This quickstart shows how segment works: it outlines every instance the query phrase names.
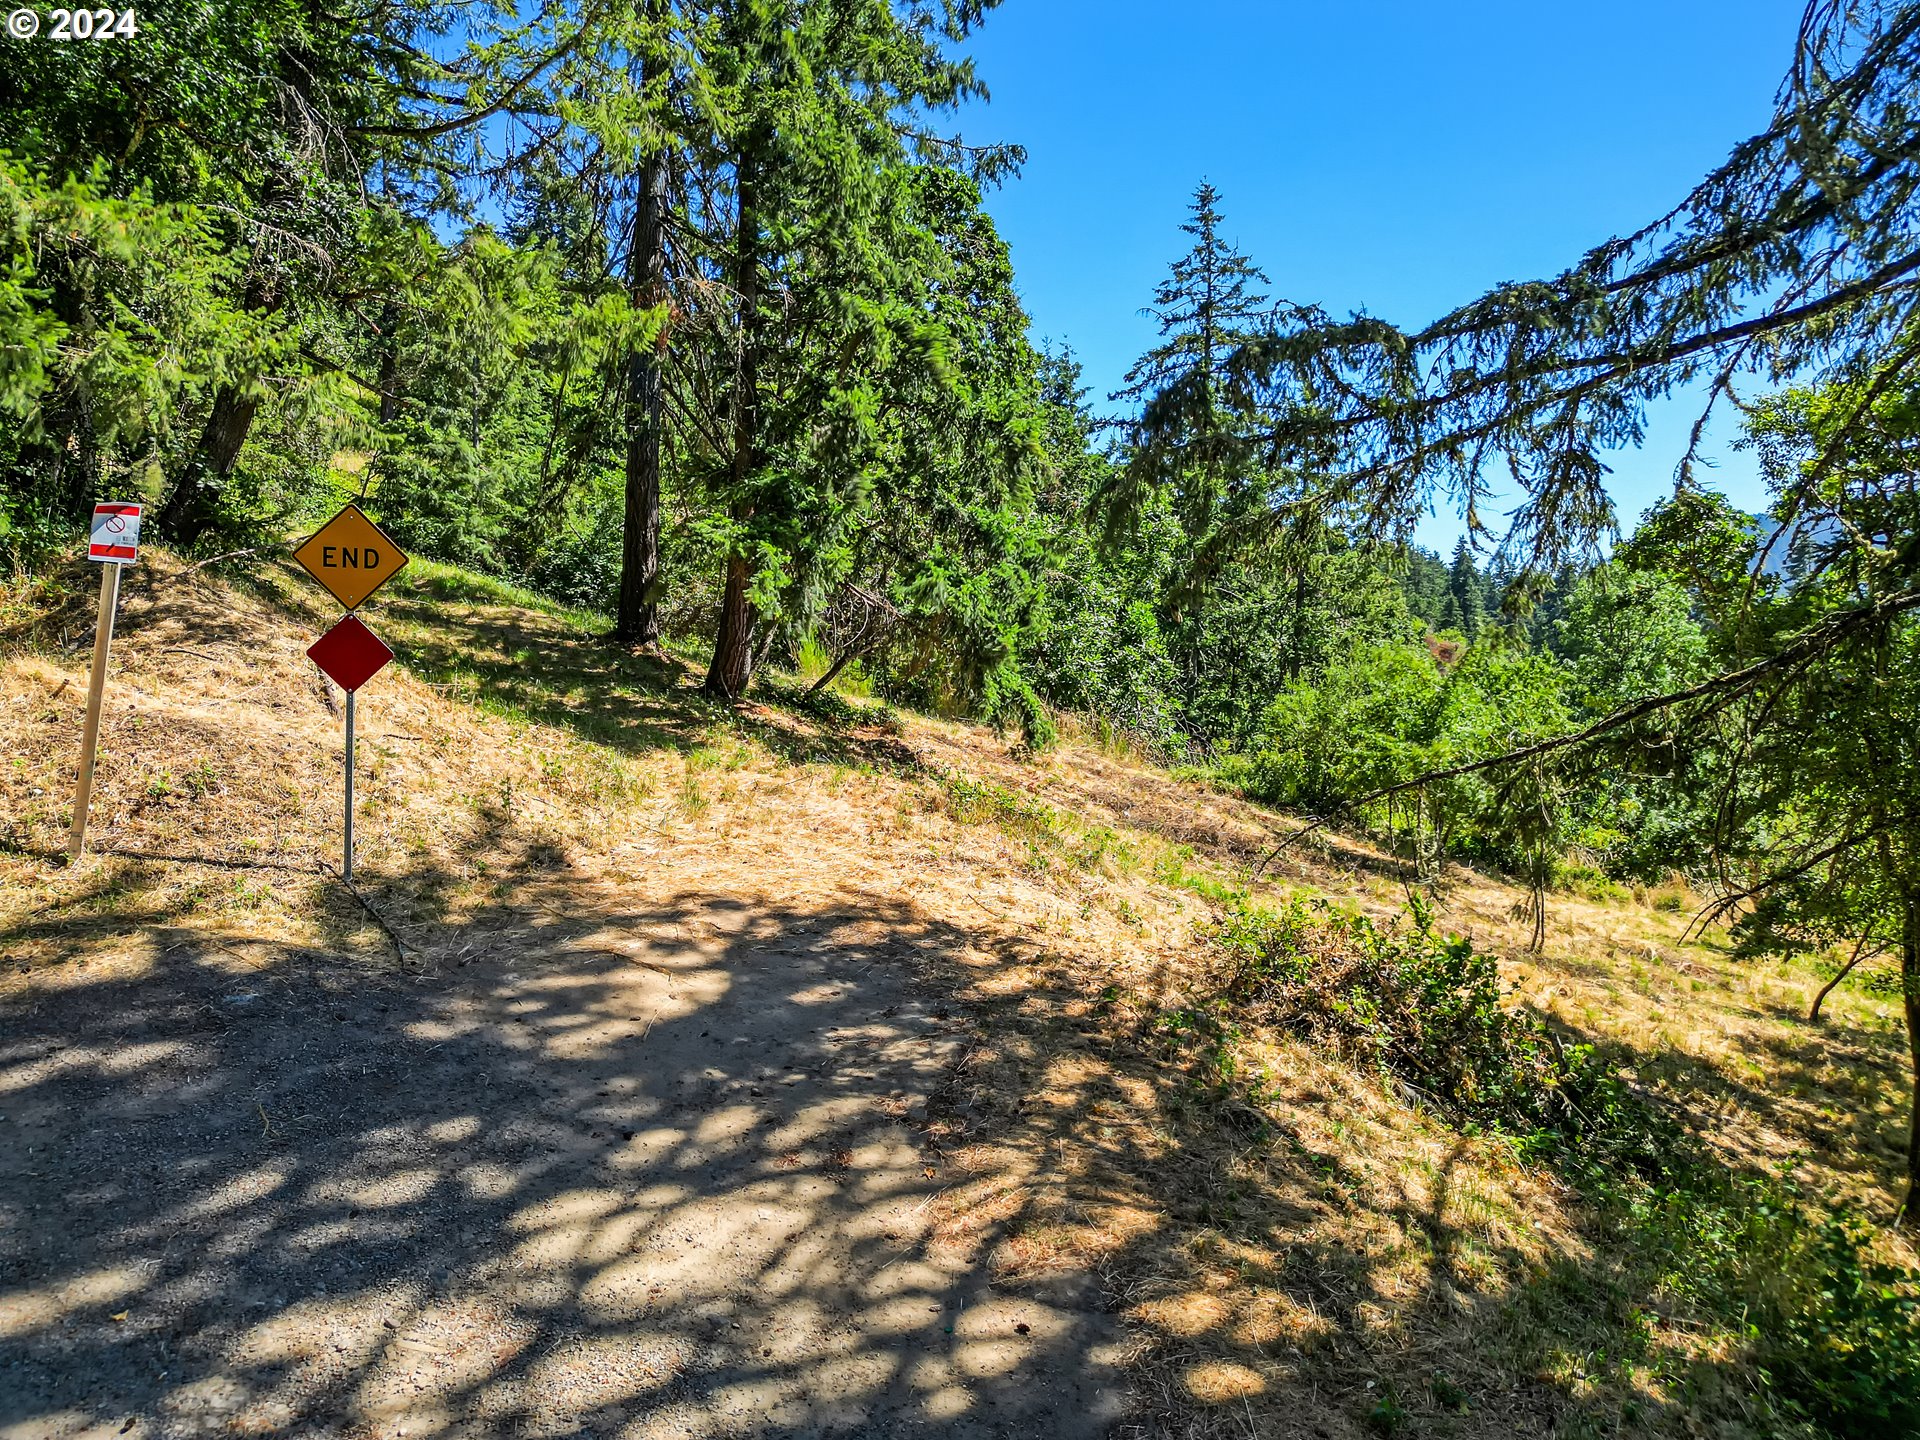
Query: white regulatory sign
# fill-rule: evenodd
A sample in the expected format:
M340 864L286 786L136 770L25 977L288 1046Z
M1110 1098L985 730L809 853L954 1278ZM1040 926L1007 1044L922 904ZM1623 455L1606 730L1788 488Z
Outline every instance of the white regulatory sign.
M101 502L93 508L88 559L101 562L124 564L133 562L137 557L143 506L136 503L116 502Z

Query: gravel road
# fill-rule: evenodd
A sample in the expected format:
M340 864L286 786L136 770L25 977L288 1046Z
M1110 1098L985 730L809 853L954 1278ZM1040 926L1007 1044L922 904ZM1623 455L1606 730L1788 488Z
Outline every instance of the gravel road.
M119 961L64 965L0 996L0 1440L82 1436L813 1436L1098 1437L1112 1432L1124 1409L1116 1323L1088 1300L995 1290L978 1255L944 1253L932 1224L936 1195L953 1181L917 1126L961 1039L915 976L911 926L871 914L820 915L693 896L644 912L499 933L411 974L256 946L216 946L185 926L131 932Z

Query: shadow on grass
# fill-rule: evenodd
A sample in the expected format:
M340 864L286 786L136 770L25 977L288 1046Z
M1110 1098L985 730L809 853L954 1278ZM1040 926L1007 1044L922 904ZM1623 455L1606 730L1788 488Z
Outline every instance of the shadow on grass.
M1737 1109L1749 1125L1793 1141L1822 1165L1884 1195L1897 1195L1903 1185L1910 1114L1907 1100L1910 1072L1903 1036L1842 1031L1837 1025L1813 1026L1802 1023L1751 1038L1742 1057L1752 1079L1738 1079L1726 1064L1714 1064L1674 1048L1639 1061L1642 1083L1656 1083L1697 1116ZM1863 1217L1877 1224L1892 1222L1891 1203L1887 1214Z
M1753 1436L1758 1378L1730 1317L1698 1314L1669 1290L1667 1237L1635 1231L1618 1211L1564 1194L1571 1245L1558 1253L1499 1217L1477 1187L1517 1162L1492 1158L1490 1142L1453 1134L1436 1158L1367 1155L1317 1139L1297 1122L1306 1115L1337 1116L1355 1097L1321 1091L1310 1076L1293 1076L1279 1105L1251 1106L1207 1067L1203 1044L1173 1042L1152 1020L1109 1012L1068 988L987 1001L986 1029L1007 1038L1001 1053L973 1063L948 1103L956 1131L1018 1150L1034 1173L1054 1172L1001 1218L1019 1255L1029 1236L1039 1266L1050 1243L1097 1254L1101 1270L1120 1279L1135 1332L1152 1350L1134 1435L1197 1437L1267 1434L1345 1440L1372 1435L1480 1437ZM1736 1187L1749 1173L1723 1166L1700 1148L1706 1184ZM1717 1326L1728 1345L1700 1343Z
M210 938L183 912L127 906L129 879L103 873L63 917L27 916L0 937L60 952L0 1001L0 1433L423 1433L1095 1435L1118 1425L1115 1327L1085 1288L990 1284L992 1241L1122 1203L1138 1216L1103 1263L1146 1280L1128 1300L1182 1299L1229 1271L1310 1324L1295 1335L1196 1302L1144 1324L1171 1375L1226 1358L1252 1371L1272 1434L1589 1435L1678 1430L1693 1401L1610 1390L1602 1363L1632 1357L1641 1281L1598 1245L1545 1268L1460 1213L1456 1145L1423 1196L1407 1191L1393 1214L1432 1254L1411 1283L1404 1256L1315 1236L1317 1221L1365 1212L1367 1181L1347 1154L1217 1101L1177 1056L1122 1044L1103 1017L1070 1018L1071 994L1022 994L985 1019L1006 1032L1056 1028L1102 1062L1041 1087L1039 1073L1009 1077L1004 1102L965 1081L965 1036L920 981L980 943L976 933L931 921L893 896L851 890L831 905L763 904L685 892L615 912L541 867L537 843L503 810L479 809L451 848L505 869L508 895L451 924L455 897L474 893L458 864L379 876L375 902L427 952L418 968ZM764 706L710 707L655 662L619 652L560 615L493 609L484 587L430 600L397 588L381 612L409 666L461 698L555 724L625 752L702 747L725 725L800 758L904 764L890 738ZM983 1182L1015 1198L976 1244L952 1249L928 1221L948 1185ZM989 1136L1013 1155L1004 1175L955 1174L958 1146ZM351 898L331 897L324 932L340 950L367 928ZM1150 1111L1173 1138L1162 1147L1105 1121L1125 1108ZM1124 1433L1176 1433L1188 1416L1150 1400ZM1080 1181L1059 1171L1063 1146L1096 1152ZM137 953L111 966L87 958L109 936ZM1208 1410L1221 1433L1245 1434L1239 1405ZM1482 1282L1487 1269L1528 1276L1518 1294ZM1738 1386L1709 1360L1689 1380Z
M749 700L734 706L711 700L699 692L700 673L673 656L637 652L612 644L597 620L568 612L528 607L475 577L436 567L413 585L403 577L384 594L379 616L406 666L431 686L495 713L515 715L569 730L581 738L631 754L666 749L688 752L708 742L717 727L726 727L757 740L785 759L910 769L917 763L910 749L830 696L808 700L799 688L760 680Z
M313 865L263 855L253 858L144 848L115 843L101 844L89 842L85 854L134 861L151 861L213 868L240 872L271 871L307 875L315 873ZM6 835L0 835L0 851L60 866L69 862L69 852L20 842Z

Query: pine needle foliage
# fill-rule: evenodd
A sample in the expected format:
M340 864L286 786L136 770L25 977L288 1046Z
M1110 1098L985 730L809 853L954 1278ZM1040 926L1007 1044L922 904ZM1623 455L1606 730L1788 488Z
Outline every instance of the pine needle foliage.
M1405 537L1433 501L1451 498L1475 532L1487 528L1484 506L1501 482L1522 496L1502 543L1522 569L1542 573L1565 556L1589 553L1616 523L1600 452L1644 438L1646 405L1693 381L1707 382L1710 409L1744 379L1774 384L1813 374L1870 386L1896 385L1920 359L1920 129L1913 105L1920 78L1920 5L1820 0L1808 9L1772 124L1745 142L1665 216L1594 249L1557 277L1506 284L1413 331L1363 312L1344 319L1303 307L1234 357L1235 404L1271 417L1264 431L1273 502L1244 526L1249 535L1335 522L1369 535ZM1706 413L1678 467L1682 483L1692 478ZM1832 435L1836 457L1859 431L1857 416ZM1187 397L1168 397L1165 414L1179 415Z

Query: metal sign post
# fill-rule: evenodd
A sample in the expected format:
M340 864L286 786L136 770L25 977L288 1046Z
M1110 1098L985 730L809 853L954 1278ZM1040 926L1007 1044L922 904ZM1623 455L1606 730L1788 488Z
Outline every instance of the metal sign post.
M135 503L109 502L95 505L90 535L89 559L103 564L94 649L77 777L69 846L70 859L77 860L83 852L94 775L112 637L115 623L122 566L137 559L142 507Z
M393 659L393 652L354 615L348 614L308 649L308 655L318 668L346 692L345 721L345 830L342 874L347 883L352 884L355 756L355 706L357 690Z
M344 840L342 875L348 886L353 882L353 852L355 753L355 709L356 691L350 690L345 693L345 803Z
M348 504L317 532L296 548L293 557L350 612L307 651L316 665L346 692L345 725L345 809L343 879L351 886L353 862L355 699L356 689L393 658L393 654L352 612L410 561L406 554L354 504Z

